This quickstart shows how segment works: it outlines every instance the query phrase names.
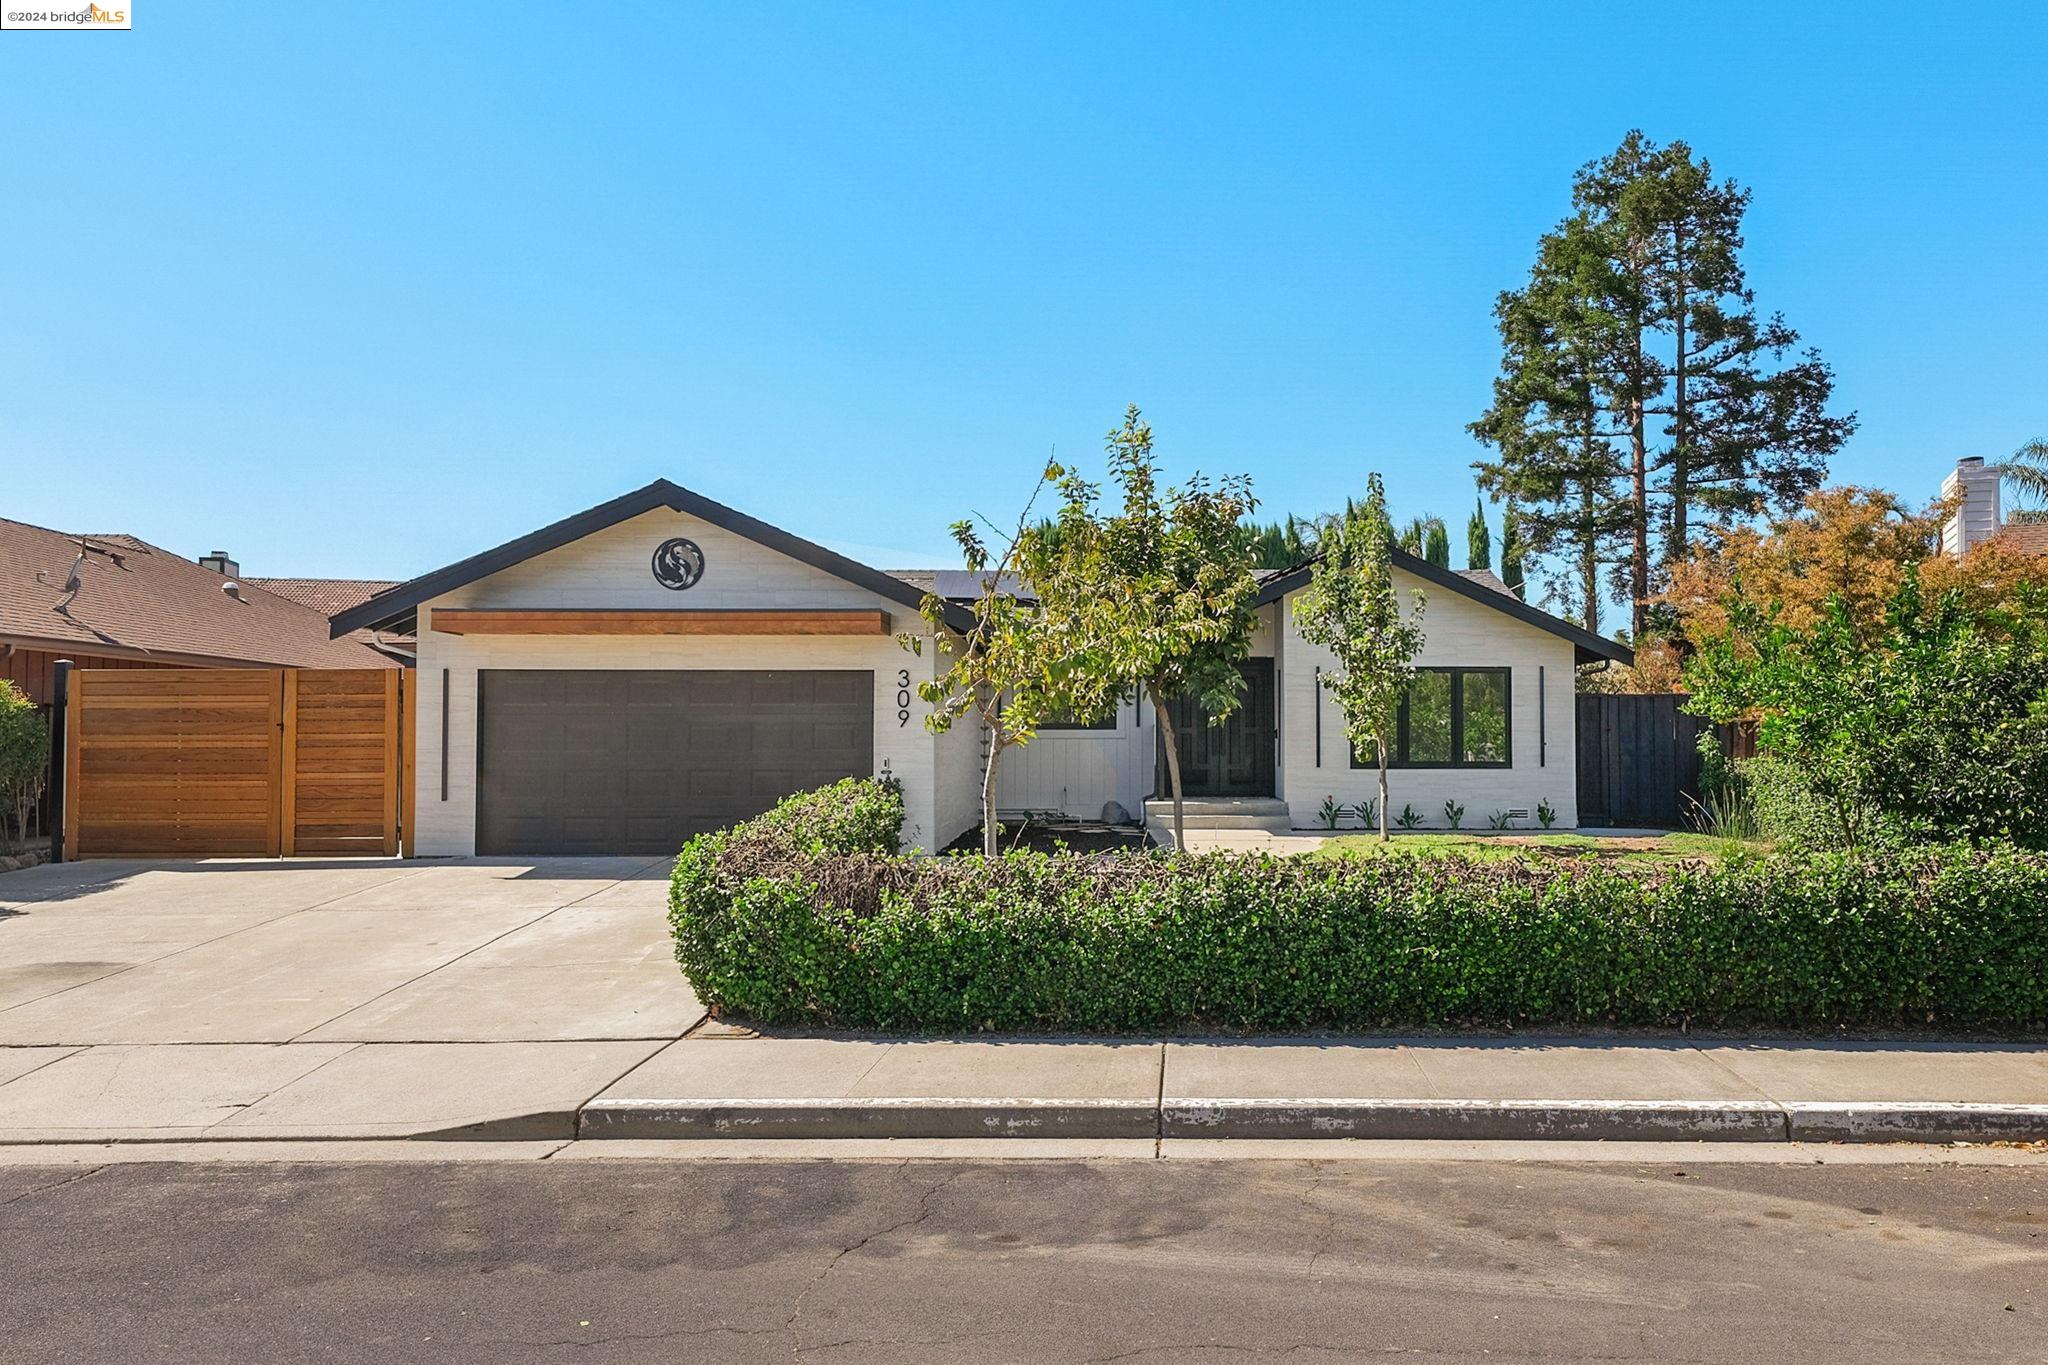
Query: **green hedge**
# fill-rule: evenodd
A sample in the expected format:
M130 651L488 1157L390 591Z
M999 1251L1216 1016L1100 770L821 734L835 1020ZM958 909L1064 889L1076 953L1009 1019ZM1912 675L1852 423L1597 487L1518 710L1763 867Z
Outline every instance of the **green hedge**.
M1453 1025L1964 1026L2032 1030L2048 1025L2048 860L2037 855L1952 849L1881 855L1768 858L1626 874L1573 860L1532 866L1442 858L1323 860L1250 855L1016 855L1002 859L895 857L901 800L874 784L850 782L796 799L757 821L691 841L677 861L670 905L679 962L705 1000L760 1023L911 1031L1388 1028Z
M1811 848L1841 847L1843 840L1841 820L1815 792L1799 766L1784 759L1760 756L1737 761L1733 766L1734 779L1754 815L1758 836L1788 845ZM1866 812L1865 825L1878 823Z

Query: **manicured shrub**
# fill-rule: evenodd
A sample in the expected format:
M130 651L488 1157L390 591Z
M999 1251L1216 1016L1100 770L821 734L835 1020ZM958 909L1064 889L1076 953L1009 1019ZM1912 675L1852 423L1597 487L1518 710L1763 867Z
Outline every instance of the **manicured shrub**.
M894 827L871 812L886 799L844 783L744 826L693 840L676 863L671 910L679 961L705 1000L762 1023L911 1031L1388 1028L1452 1025L1976 1026L2026 1030L2048 1026L2048 859L2027 853L1960 849L1748 859L1649 872L1608 870L1591 862L1479 863L1448 857L1317 860L1254 855L1013 855L1003 858L906 859L884 852Z

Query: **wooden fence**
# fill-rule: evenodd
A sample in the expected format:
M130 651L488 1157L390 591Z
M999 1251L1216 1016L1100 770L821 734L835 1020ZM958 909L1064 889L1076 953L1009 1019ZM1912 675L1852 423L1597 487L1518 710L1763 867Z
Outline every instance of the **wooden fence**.
M329 670L288 669L74 670L65 700L65 856L270 856L410 853L413 679L400 669Z
M1713 728L1710 723L1679 709L1688 698L1681 694L1610 694L1582 693L1577 695L1577 800L1581 825L1674 828L1686 824L1699 797L1699 734Z

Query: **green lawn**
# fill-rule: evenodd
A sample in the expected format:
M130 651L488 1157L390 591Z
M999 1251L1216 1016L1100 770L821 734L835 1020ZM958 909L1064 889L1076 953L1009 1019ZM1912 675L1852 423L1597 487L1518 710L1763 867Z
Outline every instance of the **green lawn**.
M1337 834L1319 848L1314 856L1340 858L1391 856L1458 856L1476 861L1543 860L1584 857L1636 866L1665 864L1746 855L1766 851L1767 845L1686 832L1636 837L1625 836L1599 837L1570 833L1428 832L1394 834L1390 842L1382 845L1376 833Z

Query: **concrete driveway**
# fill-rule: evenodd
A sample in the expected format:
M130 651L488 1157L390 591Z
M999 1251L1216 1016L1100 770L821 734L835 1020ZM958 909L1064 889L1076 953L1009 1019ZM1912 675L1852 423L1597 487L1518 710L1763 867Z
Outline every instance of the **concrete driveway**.
M492 1121L496 1131L555 1129L576 1107L693 1026L705 1013L675 966L665 926L666 859L558 859L530 861L90 862L32 869L0 877L0 1141L73 1137L403 1135Z

